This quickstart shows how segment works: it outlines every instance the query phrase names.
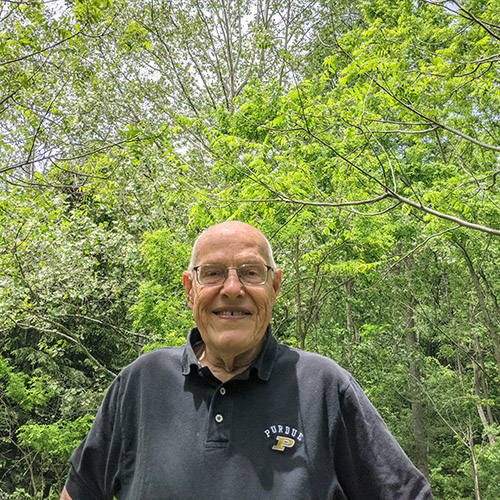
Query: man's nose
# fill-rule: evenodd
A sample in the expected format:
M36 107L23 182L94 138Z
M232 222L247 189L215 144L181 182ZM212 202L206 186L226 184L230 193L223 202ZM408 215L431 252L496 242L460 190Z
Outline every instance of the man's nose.
M227 276L223 284L223 288L222 289L224 293L231 294L239 294L243 291L243 286L241 282L235 269L227 269Z

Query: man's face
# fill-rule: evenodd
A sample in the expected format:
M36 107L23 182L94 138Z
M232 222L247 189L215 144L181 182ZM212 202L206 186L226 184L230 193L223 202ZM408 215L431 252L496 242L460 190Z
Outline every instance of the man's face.
M185 271L183 281L189 306L193 311L194 319L207 349L222 356L237 356L258 349L271 318L271 312L277 296L281 280L281 270L270 271L266 283L259 286L245 286L239 280L235 270L229 270L227 279L222 285L212 286L203 286L198 283L194 272ZM195 266L206 264L216 264L226 267L235 267L243 264L256 263L270 265L267 245L263 236L257 229L242 223L233 222L218 225L211 228L201 236L196 245Z

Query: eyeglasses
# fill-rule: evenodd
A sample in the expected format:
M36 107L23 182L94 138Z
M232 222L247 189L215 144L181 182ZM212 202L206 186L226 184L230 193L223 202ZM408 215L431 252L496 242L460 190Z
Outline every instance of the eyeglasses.
M192 268L196 273L198 284L206 286L213 286L222 285L227 278L229 269L234 269L241 283L248 286L256 286L265 284L270 270L273 268L263 264L245 264L235 267L227 267L211 264L197 266Z

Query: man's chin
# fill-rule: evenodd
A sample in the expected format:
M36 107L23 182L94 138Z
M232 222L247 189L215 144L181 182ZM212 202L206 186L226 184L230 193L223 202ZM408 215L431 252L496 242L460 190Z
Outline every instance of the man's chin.
M254 328L247 328L243 329L226 327L227 328L220 328L214 329L212 335L209 335L210 339L206 339L206 343L211 340L223 350L230 350L234 349L237 351L251 349L260 344L263 336L256 336L254 332Z

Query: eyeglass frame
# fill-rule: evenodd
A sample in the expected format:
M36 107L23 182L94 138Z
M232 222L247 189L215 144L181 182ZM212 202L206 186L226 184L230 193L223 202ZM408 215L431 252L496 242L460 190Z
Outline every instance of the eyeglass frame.
M192 271L195 271L196 275L196 279L197 283L201 286L220 286L224 284L227 279L229 275L228 271L232 269L235 270L238 279L242 285L247 286L262 286L266 284L268 280L269 271L275 271L272 266L266 264L258 263L246 263L239 266L226 267L221 265L213 264L204 264L197 266L192 267ZM217 284L205 284L200 282L198 271L202 266L212 266L217 267L224 268L224 278L222 282ZM250 283L244 282L241 278L239 269L245 266L256 266L254 265L263 266L266 268L266 275L265 280L261 283Z

